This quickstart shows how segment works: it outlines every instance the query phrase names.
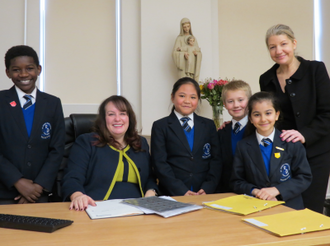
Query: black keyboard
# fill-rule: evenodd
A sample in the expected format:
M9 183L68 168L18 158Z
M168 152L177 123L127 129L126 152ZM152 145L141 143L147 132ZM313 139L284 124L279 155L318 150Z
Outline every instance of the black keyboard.
M73 222L74 221L68 220L56 219L39 217L27 216L23 216L7 214L0 214L0 227L6 228L19 229L35 231L44 232L52 232L56 230L67 226L72 224Z

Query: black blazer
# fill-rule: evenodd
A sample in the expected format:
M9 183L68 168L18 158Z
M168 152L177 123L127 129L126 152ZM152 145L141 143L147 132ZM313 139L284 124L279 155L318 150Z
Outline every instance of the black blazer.
M228 123L223 129L218 130L218 134L220 149L219 147L220 159L222 164L222 168L220 181L218 186L217 188L217 192L225 193L228 192L233 192L233 190L231 186L230 185L230 180L232 172L233 167L233 163L234 157L232 153L232 141L231 137L232 131L232 122ZM245 137L247 132L246 129L246 125L245 128L243 139Z
M103 147L99 147L92 145L92 142L97 140L95 137L95 133L87 133L79 136L72 147L68 161L68 165L64 171L64 176L62 182L62 188L64 200L69 200L69 198L74 192L79 191L89 196L95 200L103 200L109 188L115 174L119 160L119 152L114 150L107 145ZM154 178L151 171L149 148L148 144L145 138L141 137L141 141L143 152L135 152L131 147L126 153L138 168L142 187L144 193L149 189L158 189ZM126 198L131 198L131 194L129 190L125 190Z
M32 180L40 185L47 190L51 190L63 156L65 136L64 122L62 108L60 99L51 95L41 92L37 89L37 95L32 130L29 138L28 135L21 106L14 85L11 89L0 92L0 188L0 199L12 199L18 195L18 191L12 185L21 178L26 178ZM50 125L51 129L48 135L44 125Z
M156 174L159 181L159 185L162 192L167 195L183 195L193 187L193 191L198 192L201 188L207 193L214 193L219 181L221 169L221 164L219 158L219 145L215 126L213 121L194 114L194 142L193 151L191 151L184 131L176 115L173 111L169 116L154 122L152 127L151 144L151 153L152 163ZM211 147L210 148L209 156L205 155L207 146Z
M325 66L323 62L305 60L299 56L298 58L301 63L298 69L290 78L286 80L286 85L285 90L289 93L291 103L295 117L297 129L305 138L306 142L305 143L307 154L309 158L326 152L330 151L330 80ZM279 83L276 75L276 71L279 65L275 64L272 68L260 76L260 87L261 91L268 91L277 94L275 83Z
M304 207L301 193L308 188L312 180L312 176L309 164L306 157L305 149L300 142L295 143L282 141L279 136L281 132L276 130L273 143L273 147L270 162L270 173L268 177L260 149L255 133L243 139L238 143L233 164L233 171L231 181L233 186L234 192L241 194L251 194L252 189L255 188L276 187L280 193L280 199L284 201L286 206L296 209L303 209ZM285 171L289 168L289 172Z

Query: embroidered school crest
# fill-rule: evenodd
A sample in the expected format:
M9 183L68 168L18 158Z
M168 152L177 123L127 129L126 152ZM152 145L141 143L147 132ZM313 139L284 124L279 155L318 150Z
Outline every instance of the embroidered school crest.
M206 143L203 147L203 153L202 157L203 159L207 159L207 158L211 157L211 152L210 154L211 147L209 143Z
M281 176L280 181L283 182L291 178L290 173L290 165L287 163L283 164L280 168L280 170Z
M43 139L47 139L51 137L51 124L48 122L47 122L43 124L42 127L42 131L41 138Z

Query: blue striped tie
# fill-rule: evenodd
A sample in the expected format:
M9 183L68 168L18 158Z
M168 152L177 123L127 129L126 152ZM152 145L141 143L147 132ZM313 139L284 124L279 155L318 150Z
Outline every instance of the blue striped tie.
M188 121L191 119L188 117L183 117L180 119L183 123L182 126L185 131L189 132L191 131L191 127L189 126Z
M272 142L269 138L266 138L262 139L262 140L264 147L265 147L269 146Z
M240 126L242 125L238 122L236 122L236 123L233 130L235 135L240 131Z
M25 95L23 96L26 100L25 104L23 105L23 109L26 109L30 107L31 105L32 107L32 100L33 96L29 95Z

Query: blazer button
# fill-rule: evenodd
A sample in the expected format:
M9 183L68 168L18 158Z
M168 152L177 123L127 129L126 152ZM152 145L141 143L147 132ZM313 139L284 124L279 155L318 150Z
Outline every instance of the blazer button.
M29 143L27 146L30 150L32 147Z
M295 93L291 93L290 95L291 97L295 97Z
M191 157L189 158L192 160L195 158Z
M292 80L290 79L288 79L287 82L287 84L292 84Z
M189 176L192 177L193 175L193 173L190 173Z
M300 112L296 112L296 117L300 117Z
M31 166L31 162L27 162L27 166L31 167L29 166Z
M269 187L270 187L271 184L270 183L266 183L266 186Z

